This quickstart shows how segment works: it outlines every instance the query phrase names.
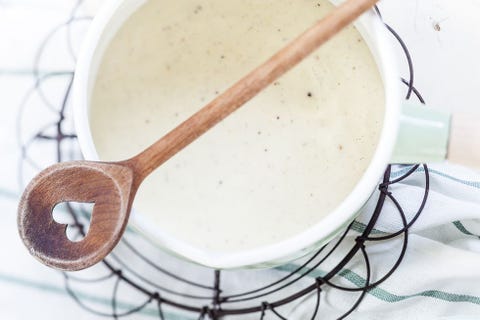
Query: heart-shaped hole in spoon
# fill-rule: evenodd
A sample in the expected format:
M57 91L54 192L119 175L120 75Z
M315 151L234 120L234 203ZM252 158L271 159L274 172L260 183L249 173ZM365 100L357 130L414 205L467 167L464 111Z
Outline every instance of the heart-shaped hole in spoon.
M66 226L66 235L69 240L73 242L79 242L83 240L88 232L92 214L95 203L82 203L73 201L71 202L62 202L57 204L53 209L52 216L54 221L59 224Z

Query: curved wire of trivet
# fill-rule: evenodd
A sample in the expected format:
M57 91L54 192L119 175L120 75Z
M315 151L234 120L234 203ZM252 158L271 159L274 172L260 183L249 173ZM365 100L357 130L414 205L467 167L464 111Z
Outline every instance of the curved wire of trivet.
M154 302L160 319L166 319L162 307L166 306L196 313L199 319L219 319L227 315L258 314L262 320L268 312L280 319L287 319L276 309L305 297L310 294L316 294L311 320L319 315L321 296L326 286L333 289L360 293L354 304L338 319L344 319L357 309L368 292L385 281L395 272L402 261L408 245L408 231L421 215L428 197L429 185L429 174L427 166L423 165L425 176L425 191L418 210L411 220L407 221L406 214L389 187L406 179L419 169L420 165L415 165L400 177L390 180L391 166L387 168L382 182L379 187L379 198L371 218L346 255L324 276L314 278L314 283L294 293L285 294L283 298L268 302L268 298L285 291L294 284L298 284L319 267L336 251L353 229L354 221L336 241L324 246L299 267L276 280L266 285L224 295L221 286L221 271L214 271L214 285L197 282L160 266L144 254L124 237L122 243L129 252L159 273L185 285L205 291L209 294L200 295L182 292L154 282L147 276L137 271L115 253L102 262L107 275L89 279L81 278L69 273L64 273L66 291L78 305L90 313L115 319L134 314L141 311ZM84 0L77 0L69 18L63 23L55 27L46 37L35 55L33 73L35 84L26 94L21 104L17 120L18 135L22 152L22 162L19 169L19 179L22 186L24 165L28 165L37 170L41 167L29 153L33 144L39 141L51 141L55 143L57 161L64 160L62 141L67 140L76 140L76 135L72 133L65 133L64 125L70 91L73 79L73 71L60 71L41 74L39 66L46 46L56 33L66 28L68 52L74 62L76 58L72 43L71 25L91 18L77 15ZM367 247L369 243L391 240L403 235L402 245L398 258L389 271L379 279L372 282L372 272ZM45 107L58 114L58 120L43 127L32 137L26 140L22 138L22 124L29 101L33 94L37 94ZM111 312L103 312L89 306L84 302L71 286L73 282L86 284L107 282L114 279L111 300ZM390 234L379 236L371 236L386 201L391 201L396 209L402 221L402 229ZM351 260L359 253L364 262L366 275L363 286L351 288L334 283ZM407 88L406 99L410 99L413 94L422 104L425 100L414 86L414 72L412 58L405 43L392 27L385 23L387 29L400 45L405 55L409 71L409 78L400 80ZM55 77L66 77L67 85L64 96L59 108L48 97L42 85L45 81ZM123 283L145 296L144 302L132 308L121 308L118 302L119 287ZM67 208L80 235L84 235L89 217L81 210L68 205ZM188 304L174 300L175 296L197 300L206 300L207 304L203 305ZM248 303L249 306L238 308L224 308L237 303ZM52 127L56 130L55 134L46 134ZM376 7L376 11L381 18L381 12ZM167 298L163 294L172 296Z

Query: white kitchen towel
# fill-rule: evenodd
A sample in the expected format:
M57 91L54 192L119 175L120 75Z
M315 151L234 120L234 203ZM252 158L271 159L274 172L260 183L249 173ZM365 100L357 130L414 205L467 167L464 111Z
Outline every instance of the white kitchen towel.
M411 229L407 253L403 262L391 278L379 287L371 290L357 311L351 315L351 319L449 319L463 319L459 316L480 317L479 281L480 251L480 223L479 219L480 207L480 175L476 172L460 167L444 165L430 167L431 186L425 210ZM425 179L422 167L414 175L403 183L393 186L393 192L405 211L408 221L417 213ZM368 249L374 271L374 278L386 273L399 256L400 240L370 245ZM323 305L327 320L333 318L354 301L351 296L330 290L326 295L333 291L332 298L326 297ZM402 223L391 202L388 202L376 228L380 231L393 232L402 228ZM360 284L364 281L365 268L358 266L351 270L343 270L341 284L353 286ZM309 302L298 307L291 319L307 319L315 299L311 298ZM372 207L368 207L360 217L359 221L368 221Z

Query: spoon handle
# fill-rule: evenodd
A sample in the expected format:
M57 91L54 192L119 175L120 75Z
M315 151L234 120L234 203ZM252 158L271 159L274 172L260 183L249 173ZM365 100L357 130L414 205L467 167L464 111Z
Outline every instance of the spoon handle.
M140 154L127 161L136 170L140 182L150 173L200 136L255 96L270 84L300 62L333 36L378 2L380 0L347 0L333 11L279 51L269 59L251 72L211 102Z

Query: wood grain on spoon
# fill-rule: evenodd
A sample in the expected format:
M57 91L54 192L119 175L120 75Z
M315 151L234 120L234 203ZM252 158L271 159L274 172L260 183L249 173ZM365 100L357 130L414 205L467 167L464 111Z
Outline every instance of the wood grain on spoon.
M293 41L214 100L140 154L128 160L112 163L81 161L57 164L44 170L27 186L19 205L18 226L21 237L30 252L46 265L63 270L79 270L93 265L101 260L113 249L120 239L128 221L129 213L137 190L143 180L154 170L215 125L236 110L301 61L338 32L374 5L379 0L348 0ZM95 203L89 231L82 241L72 242L65 235L66 226L56 223L52 217L52 210L59 203L69 201Z

